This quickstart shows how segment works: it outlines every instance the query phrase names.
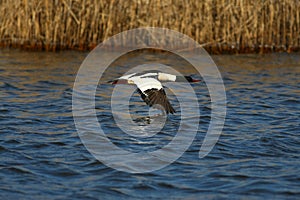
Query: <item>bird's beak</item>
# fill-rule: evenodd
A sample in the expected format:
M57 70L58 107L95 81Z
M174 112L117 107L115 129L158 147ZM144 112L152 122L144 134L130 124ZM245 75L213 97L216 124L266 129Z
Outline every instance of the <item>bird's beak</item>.
M118 80L111 80L109 81L106 82L112 84L117 84Z

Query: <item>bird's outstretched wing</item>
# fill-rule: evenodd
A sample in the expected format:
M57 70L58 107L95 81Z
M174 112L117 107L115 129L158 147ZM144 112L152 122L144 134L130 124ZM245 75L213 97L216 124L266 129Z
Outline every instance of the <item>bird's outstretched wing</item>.
M139 90L138 90L141 95L142 98L146 103L148 105L151 107L154 105L159 105L163 107L167 115L168 114L170 113L173 114L176 112L175 110L170 103L163 88L160 89L149 89L143 92L142 92Z
M158 78L160 72L158 73L152 71L140 76L136 76L136 73L123 76L118 79L111 81L109 81L113 84L135 84L137 87L142 99L146 102L146 104L152 107L152 106L165 111L167 115L169 113L173 114L176 112L175 110L170 103L168 99L161 83L157 78Z

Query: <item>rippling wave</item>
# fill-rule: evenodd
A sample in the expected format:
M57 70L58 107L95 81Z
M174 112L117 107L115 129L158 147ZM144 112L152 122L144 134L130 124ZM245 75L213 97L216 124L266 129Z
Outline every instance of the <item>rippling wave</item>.
M160 170L143 174L129 174L109 168L94 158L85 148L77 134L72 115L72 93L73 84L78 67L86 55L78 52L46 53L23 52L10 50L1 50L0 65L0 155L0 181L0 199L108 199L112 197L124 199L129 198L133 199L148 198L158 199L162 198L185 199L218 199L222 198L229 199L254 198L297 199L300 194L300 158L300 142L299 138L300 122L299 86L300 60L299 54L275 54L269 57L256 55L234 56L216 56L215 60L220 66L224 80L227 94L227 113L225 126L216 147L203 160L197 157L211 117L210 99L205 84L195 85L201 115L200 122L197 118L189 117L185 126L189 127L190 123L199 123L199 129L195 140L182 157L172 164ZM175 115L169 117L161 132L150 138L137 138L123 133L115 124L113 115L110 111L109 96L100 88L96 98L97 117L108 137L117 145L131 151L153 151L169 143L177 129L180 111ZM133 95L130 107L132 115L140 116L147 113L146 107L137 95ZM180 110L175 96L170 93L170 98L176 109ZM112 86L106 84L105 90L112 90ZM112 77L118 75L116 69Z

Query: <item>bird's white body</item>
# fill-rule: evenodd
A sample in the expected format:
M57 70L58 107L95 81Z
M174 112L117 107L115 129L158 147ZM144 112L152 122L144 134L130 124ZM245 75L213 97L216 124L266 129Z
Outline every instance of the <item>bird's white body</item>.
M158 80L163 81L170 81L175 82L176 80L176 75L175 75L164 73L159 72L158 75Z
M153 78L145 78L137 77L133 77L128 79L130 83L131 80L142 92L144 92L150 89L155 89L159 90L163 88L161 82L160 82L157 80Z
M129 74L130 75L125 75L119 78L120 79L124 79L128 80L128 84L134 84L143 92L149 89L157 89L159 90L163 88L163 87L160 81L166 82L167 81L171 81L175 82L176 81L176 77L175 75L159 72L148 72L150 73L146 73L137 75L137 73Z

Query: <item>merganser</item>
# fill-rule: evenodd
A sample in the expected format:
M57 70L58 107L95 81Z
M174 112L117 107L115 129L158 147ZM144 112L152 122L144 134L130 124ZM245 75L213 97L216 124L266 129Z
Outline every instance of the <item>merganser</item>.
M146 71L141 73L135 73L123 76L117 79L107 82L113 84L128 84L133 85L133 84L137 86L137 90L141 96L144 102L151 107L155 105L161 106L168 115L169 113L173 114L176 112L170 103L168 99L164 90L161 82L200 82L201 80L194 79L190 76L178 76L161 72L155 70Z

